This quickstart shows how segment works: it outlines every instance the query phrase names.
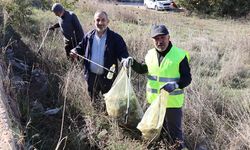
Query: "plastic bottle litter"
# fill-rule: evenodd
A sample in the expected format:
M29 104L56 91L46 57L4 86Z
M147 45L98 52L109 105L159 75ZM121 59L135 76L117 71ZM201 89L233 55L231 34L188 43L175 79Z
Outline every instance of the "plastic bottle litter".
M44 112L44 115L54 115L58 113L62 108L61 106L60 108L58 108L50 109Z
M107 75L107 77L108 79L112 79L114 74L115 68L115 66L117 65L113 64L110 69L110 70Z

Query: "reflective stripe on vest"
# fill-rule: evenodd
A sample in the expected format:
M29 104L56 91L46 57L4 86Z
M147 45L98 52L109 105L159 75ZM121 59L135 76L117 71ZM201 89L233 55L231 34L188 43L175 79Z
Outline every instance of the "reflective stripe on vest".
M149 80L153 80L157 81L157 76L151 76L149 75L147 76Z
M153 76L149 75L147 76L149 80L152 80L162 82L167 82L165 83L170 82L178 82L179 80L179 78L171 78L159 77L159 80L157 80L157 76Z
M168 94L170 95L179 95L184 93L184 90L180 89L181 90L176 90L171 92L171 93ZM154 94L158 94L158 90L157 89L153 89L147 88L147 92L153 93Z

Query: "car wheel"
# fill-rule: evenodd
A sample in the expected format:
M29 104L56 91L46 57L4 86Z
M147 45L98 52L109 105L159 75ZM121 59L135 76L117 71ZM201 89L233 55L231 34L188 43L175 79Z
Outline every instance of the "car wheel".
M157 11L159 10L159 9L157 5L155 7L156 12Z

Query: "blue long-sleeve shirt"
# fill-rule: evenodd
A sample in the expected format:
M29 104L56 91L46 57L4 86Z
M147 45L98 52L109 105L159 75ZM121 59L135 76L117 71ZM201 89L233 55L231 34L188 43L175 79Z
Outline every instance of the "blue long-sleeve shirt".
M95 62L101 65L102 66L104 66L104 57L105 47L107 36L107 32L105 32L100 38L96 32L93 38L93 42L91 51L92 51L91 57L91 61ZM102 67L100 67L93 63L90 63L90 71L96 74L103 74L104 70Z

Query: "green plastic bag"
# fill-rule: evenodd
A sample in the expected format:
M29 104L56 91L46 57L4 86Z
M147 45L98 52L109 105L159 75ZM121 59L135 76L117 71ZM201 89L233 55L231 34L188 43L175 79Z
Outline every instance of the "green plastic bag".
M164 90L161 90L161 92L159 96L153 101L146 111L142 119L136 128L140 130L144 139L147 140L152 141L158 138L161 132L161 131L163 124L166 111L166 100L168 99L169 93Z
M135 93L129 79L128 78L127 71L125 67L122 67L122 68L114 82L111 89L110 89L108 93L104 94L104 98L108 115L112 117L117 119L119 123L127 125L132 127L136 127L140 121L143 115L143 111L138 101ZM126 115L127 110L127 109L128 95L129 97L129 109L128 113ZM127 115L127 123L126 120L126 116Z

